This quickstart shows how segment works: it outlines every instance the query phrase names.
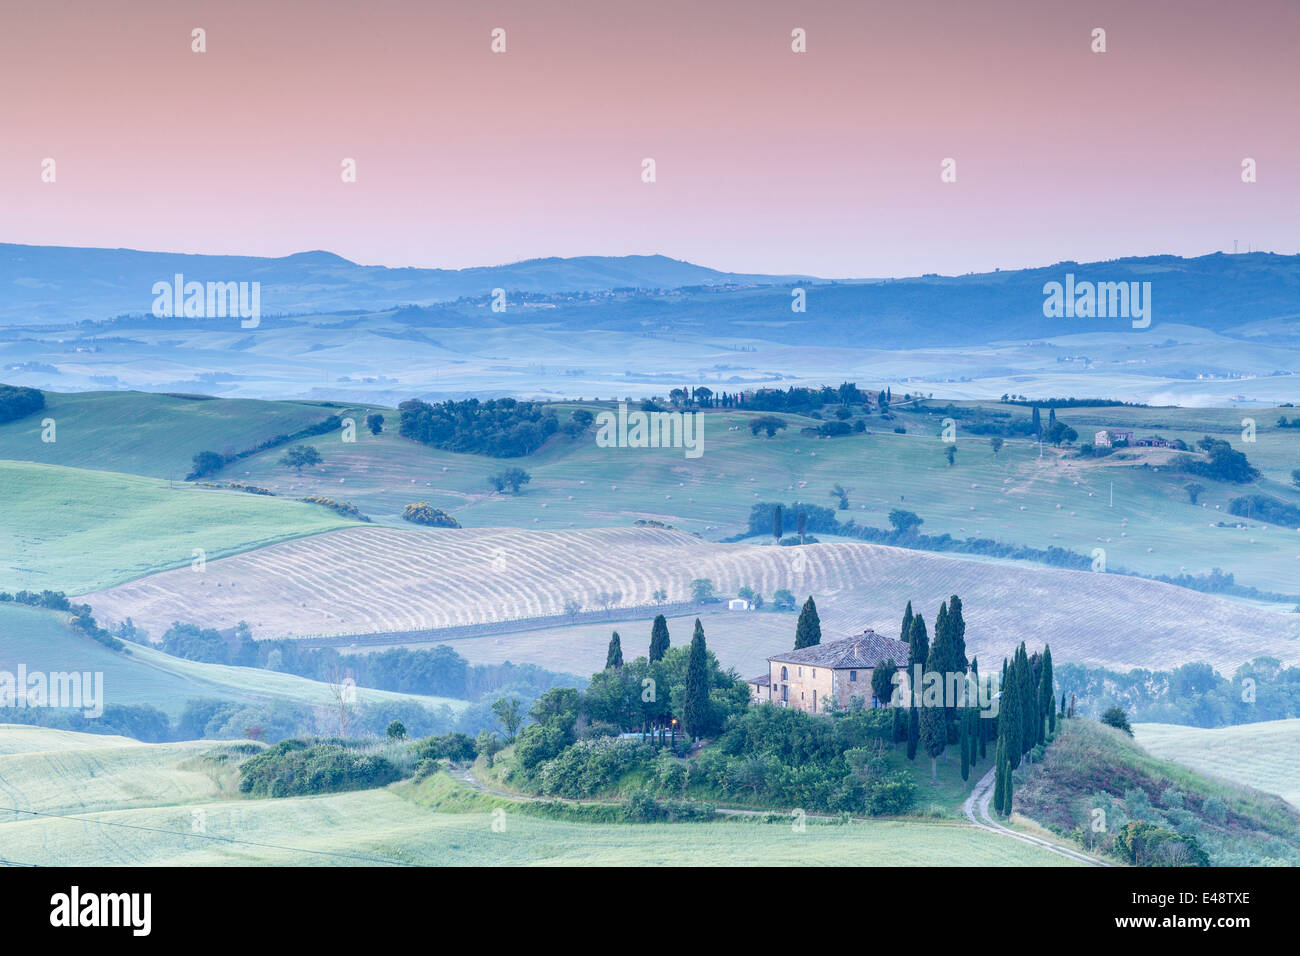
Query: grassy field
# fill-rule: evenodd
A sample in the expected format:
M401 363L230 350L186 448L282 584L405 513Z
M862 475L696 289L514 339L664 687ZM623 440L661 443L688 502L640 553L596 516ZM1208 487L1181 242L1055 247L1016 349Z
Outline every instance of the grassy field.
M1060 547L1088 555L1103 548L1106 564L1152 574L1207 573L1216 566L1261 589L1294 592L1300 552L1298 529L1265 526L1218 528L1231 498L1255 490L1300 503L1288 473L1300 463L1300 430L1278 430L1276 418L1295 409L1129 408L1064 409L1058 417L1078 430L1082 442L1101 427L1124 427L1192 442L1207 433L1229 440L1265 472L1263 482L1251 488L1208 481L1197 506L1188 501L1185 476L1169 471L1169 451L1154 449L1086 461L1024 440L1009 440L997 456L984 437L968 436L958 422L956 465L948 467L939 436L942 414L923 414L902 406L895 421L867 418L867 433L820 440L797 433L816 420L782 414L791 426L772 439L752 437L746 425L754 413L723 410L704 414L704 456L687 460L680 449L601 449L590 434L579 440L558 436L537 453L516 461L439 451L398 437L396 411L386 409L387 430L376 437L360 426L354 443L344 444L336 433L310 439L325 461L300 475L279 465L279 448L228 465L219 479L246 481L295 497L313 494L348 500L379 521L397 523L403 506L422 499L451 512L467 526L554 529L625 526L637 518L654 518L715 539L743 530L752 502L782 500L835 506L829 490L836 482L850 489L846 518L883 528L893 507L920 513L926 533L984 537L1037 548ZM342 410L312 404L239 400L190 401L140 393L50 394L51 416L60 422L59 442L47 446L39 442L39 415L0 427L0 455L152 476L183 475L195 450L243 447ZM516 463L526 468L534 479L518 497L489 494L486 477ZM1255 443L1243 443L1241 421L1249 415L1258 424ZM986 408L1023 417L1028 409L984 403ZM361 425L365 407L346 410ZM577 405L560 406L561 421Z
M733 595L746 584L770 597L779 588L816 596L825 634L846 637L867 627L893 637L907 601L927 617L954 592L962 597L968 624L967 647L983 658L1001 659L1024 634L1051 643L1056 659L1117 668L1165 668L1204 659L1229 675L1242 663L1267 652L1287 661L1300 657L1300 618L1132 577L989 563L863 543L832 543L780 548L758 543L718 544L675 531L635 528L544 532L505 529L433 530L363 526L272 546L211 563L203 576L176 569L86 597L104 621L130 618L154 632L179 618L227 628L246 618L258 637L369 634L555 615L562 622L567 599L595 609L600 591L618 592L617 606L651 605L654 590L666 589L669 601L688 601L693 578L711 578L719 595ZM485 653L570 673L589 672L602 666L609 631L618 628L634 648L649 630L650 609L642 620L574 630L558 626L532 635L503 635L456 642L472 660ZM793 621L787 614L718 615L723 661L748 670L793 644ZM1134 640L1133 620L1143 620L1141 640ZM676 630L684 641L686 620Z
M276 435L293 433L336 414L357 414L341 408L306 402L271 402L242 399L199 400L142 392L94 392L62 393L46 391L46 408L18 421L0 424L0 458L180 480L191 470L191 456L203 450L240 452ZM42 419L55 419L57 441L42 442ZM356 418L359 427L365 415Z
M1153 755L1188 766L1198 772L1276 794L1300 809L1300 718L1209 729L1150 723L1135 724L1133 728L1137 741Z
M1242 411L1227 409L1081 409L1059 413L1086 441L1097 428L1116 425L1193 443L1207 432L1228 439L1266 473L1261 486L1249 488L1212 482L1194 506L1183 488L1189 479L1166 468L1173 453L1156 448L1127 459L1080 460L1024 440L1009 440L996 457L985 437L966 437L958 427L956 466L947 466L938 434L941 417L900 413L896 422L871 421L869 433L820 440L797 434L814 420L783 414L791 426L771 440L749 435L750 412L716 412L705 416L703 456L687 460L679 449L601 449L593 441L557 438L539 453L517 462L446 453L401 439L392 430L345 447L328 437L314 440L325 462L299 477L277 464L278 454L260 454L227 470L230 476L288 493L343 496L380 520L395 520L404 505L421 499L451 512L466 526L554 529L625 525L637 518L660 520L713 539L743 531L750 505L758 501L802 501L834 507L829 490L836 482L850 489L846 519L887 529L889 510L903 507L924 517L926 533L984 537L1044 549L1055 545L1088 555L1102 547L1107 565L1152 574L1204 574L1218 567L1261 589L1295 593L1300 547L1298 530L1258 524L1245 529L1218 527L1232 498L1255 490L1300 502L1288 473L1300 463L1300 433L1271 427L1283 409L1249 412L1260 422L1255 444L1240 443ZM534 477L521 496L489 495L485 478L510 464L522 464ZM894 423L908 428L902 436L891 431Z
M510 803L467 792L441 774L419 784L399 783L385 789L305 798L243 800L233 794L230 777L205 770L197 755L220 744L150 745L52 735L47 749L39 749L43 731L0 726L0 741L14 733L25 752L6 754L0 742L0 844L7 860L45 865L345 865L397 863L453 865L1058 865L1070 862L1045 851L949 821L877 821L847 825L809 824L799 833L788 823L735 821L701 824L623 824L566 822L535 815ZM76 816L34 816L14 809Z
M253 495L203 489L164 480L54 466L0 460L0 590L60 590L73 594L97 589L164 569L190 566L196 549L203 549L208 560L291 538L357 524L320 506Z
M0 668L14 673L19 664L25 664L29 672L103 672L106 705L149 704L175 718L188 700L204 697L250 701L275 699L301 704L329 704L333 698L326 684L296 676L258 669L203 663L176 658L145 646L129 644L130 655L112 651L74 632L66 623L67 614L0 603ZM457 711L466 707L465 701L360 688L356 689L357 702L412 701L428 707L446 705Z

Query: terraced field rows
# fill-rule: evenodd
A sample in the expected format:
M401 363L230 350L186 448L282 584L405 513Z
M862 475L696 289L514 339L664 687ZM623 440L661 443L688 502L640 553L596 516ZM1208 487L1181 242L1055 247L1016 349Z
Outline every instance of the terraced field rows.
M711 578L720 595L731 595L746 584L769 596L778 588L816 595L828 627L845 633L867 625L890 634L907 599L927 614L952 592L961 594L966 605L971 649L1000 656L1019 640L1052 642L1057 658L1115 667L1166 667L1201 659L1227 671L1264 652L1290 661L1300 654L1300 620L1166 585L1120 576L1008 566L859 543L826 543L795 548L710 543L680 532L650 529L567 531L468 530L440 531L369 527L340 530L210 562L204 574L182 569L154 575L86 597L101 618L112 621L129 616L158 636L172 620L191 620L222 628L247 619L258 637L366 634L394 630L414 630L562 614L567 600L596 608L600 592L619 594L618 606L651 604L654 590L665 589L671 602L689 598L692 579Z

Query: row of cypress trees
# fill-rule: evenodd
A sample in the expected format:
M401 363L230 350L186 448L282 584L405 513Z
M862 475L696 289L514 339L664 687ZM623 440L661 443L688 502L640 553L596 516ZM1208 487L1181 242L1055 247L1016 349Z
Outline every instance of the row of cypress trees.
M992 804L995 812L1005 817L1011 814L1013 803L1013 773L1021 764L1023 758L1032 763L1034 747L1045 744L1055 734L1057 719L1050 645L1045 645L1043 652L1029 656L1023 641L1010 661L1004 660L999 713L997 719L997 747L995 755L995 784Z
M705 636L701 622L697 617L688 658L684 700L681 714L682 726L690 736L699 737L708 725L710 713L710 677ZM654 618L647 660L652 664L662 660L670 646L670 638L665 616L660 614ZM607 649L606 669L622 667L624 663L619 632L614 631Z

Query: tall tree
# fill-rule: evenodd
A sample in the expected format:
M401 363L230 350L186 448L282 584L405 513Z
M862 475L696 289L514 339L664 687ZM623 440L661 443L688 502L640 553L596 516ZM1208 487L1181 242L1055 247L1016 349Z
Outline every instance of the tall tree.
M910 642L910 635L913 616L912 605L910 601L907 604L901 627L899 639L905 642Z
M651 638L648 655L649 662L654 663L662 660L670 645L669 634L666 619L663 614L658 614L653 621Z
M959 742L961 762L961 776L963 781L967 781L969 777L970 761L970 712L969 708L962 708L959 726Z
M803 648L820 644L821 638L821 630L819 617L813 597L809 596L802 608L796 625L795 649Z
M919 708L914 705L908 708L908 730L906 754L908 760L915 760L917 754L920 737L919 728Z
M1032 668L1023 641L1018 651L1018 659L1020 663L1018 670L1018 682L1021 712L1022 730L1020 740L1021 754L1029 753L1037 741L1038 729L1038 689L1033 677Z
M872 670L871 683L873 697L883 706L890 705L893 701L894 682L898 668L891 657Z
M1002 814L1003 800L1006 788L1006 779L1009 771L1006 756L1006 748L1005 741L999 736L995 756L995 783L993 799L993 808L996 813Z
M998 720L998 746L1011 770L1019 766L1022 749L1020 743L1023 730L1022 699L1019 689L1019 658L1018 655L1008 667L1006 673L1006 681L1001 690Z
M919 728L920 741L931 760L932 768L932 784L937 785L937 758L942 755L947 745L948 727L945 707L941 705L937 706L930 705L920 707ZM930 669L927 673L936 675L941 684L944 675Z
M1033 433L1036 438L1041 438L1042 432L1042 425L1040 412L1037 406L1034 406L1032 410L1032 429Z
M920 689L918 675L923 674L928 662L930 646L925 623L922 614L915 614L912 620L908 642L910 646L908 680L912 690L912 697L914 701L919 697Z
M1040 694L1042 707L1046 713L1048 732L1054 736L1056 728L1056 713L1054 691L1054 679L1050 645L1045 645L1043 659L1043 665L1042 684Z
M773 537L778 544L783 532L783 521L782 506L778 504L775 508L773 523Z
M690 736L699 738L709 730L710 709L709 684L709 674L706 642L701 622L697 617L691 643L687 668L683 709L683 727Z
M620 637L617 631L614 631L609 643L607 653L606 669L615 668L621 668L623 664L623 658Z
M948 610L949 619L950 637L954 650L954 658L958 668L964 672L967 668L967 662L965 640L966 627L962 611L962 603L958 595L953 594L950 599Z

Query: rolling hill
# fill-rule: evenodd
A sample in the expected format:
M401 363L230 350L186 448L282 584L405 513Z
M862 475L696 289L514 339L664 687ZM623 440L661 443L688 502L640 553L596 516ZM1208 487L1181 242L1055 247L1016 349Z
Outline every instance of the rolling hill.
M1300 624L1294 618L1171 586L1117 575L996 565L862 543L829 543L799 547L714 544L677 531L642 529L547 532L506 529L438 530L359 527L279 544L214 562L203 575L171 570L86 596L98 615L110 621L129 617L153 631L175 619L197 620L207 626L228 627L247 617L257 637L342 635L405 631L551 615L562 623L568 599L597 608L605 591L613 606L652 605L653 590L666 589L669 601L689 600L691 580L708 577L723 596L748 585L769 596L779 587L817 596L825 627L847 635L869 625L884 634L894 631L908 599L924 610L957 592L967 606L967 646L974 654L1001 656L1027 634L1052 643L1057 659L1115 668L1163 667L1204 659L1226 673L1264 652L1289 661L1300 656ZM789 641L768 648L767 654L789 647Z
M1300 718L1209 729L1150 723L1135 724L1133 728L1138 743L1155 756L1182 764L1198 772L1278 795L1300 809Z
M199 549L206 560L294 537L344 527L357 523L321 506L276 498L200 488L164 480L46 465L0 460L0 590L59 590L71 593L96 589L162 569L192 565Z

